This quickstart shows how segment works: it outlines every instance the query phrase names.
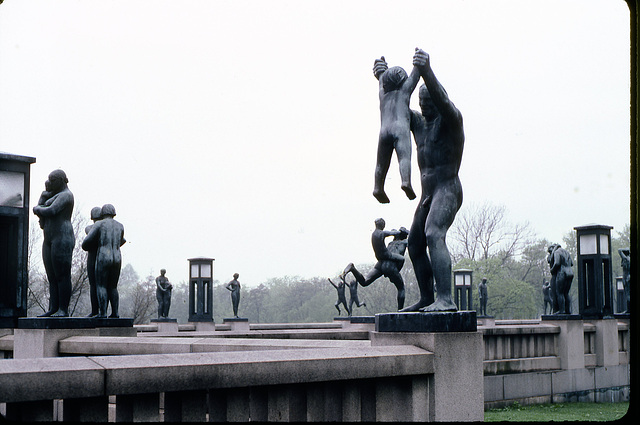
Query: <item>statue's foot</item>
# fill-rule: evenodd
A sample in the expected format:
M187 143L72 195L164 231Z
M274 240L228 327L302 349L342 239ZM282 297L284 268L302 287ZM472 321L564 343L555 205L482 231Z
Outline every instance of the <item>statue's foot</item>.
M420 309L420 311L429 312L437 312L454 311L458 310L456 305L452 302L450 300L444 301L440 299L436 299L434 303Z
M89 315L85 316L89 318L95 317L99 314L97 313L91 312L93 313L90 313Z
M402 185L401 187L404 192L405 192L407 197L411 200L415 199L416 197L416 195L412 188L410 184L408 185Z
M390 201L388 197L384 191L382 190L374 190L373 195L380 203L389 203Z
M421 300L415 304L404 308L398 311L402 312L412 312L419 311L419 310L427 305L427 302Z
M117 314L112 314L108 317L111 318L119 318L119 315Z
M105 318L107 317L106 313L99 313L95 316L98 318Z
M39 317L48 317L52 316L55 312L56 311L51 310L49 311L48 311L44 313L43 314L38 316Z
M58 311L52 314L51 317L67 317L69 316L67 311L62 310L58 310Z

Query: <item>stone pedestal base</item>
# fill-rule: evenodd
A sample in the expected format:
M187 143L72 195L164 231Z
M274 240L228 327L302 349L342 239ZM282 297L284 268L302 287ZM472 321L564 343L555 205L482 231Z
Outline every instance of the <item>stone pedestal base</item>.
M371 331L375 330L375 316L351 316L349 322L343 322L343 328L348 328L352 330L357 329L362 329Z
M205 321L201 322L190 322L194 324L195 324L195 331L206 331L208 332L215 331L215 322L213 321Z
M370 332L372 347L394 345L413 345L434 353L433 362L434 375L428 380L426 389L429 395L428 417L423 421L438 422L444 421L449 422L484 421L484 389L483 368L484 348L482 332L383 332ZM413 409L425 407L413 405ZM473 318L474 324L476 319L474 313Z
M157 331L164 333L178 333L178 326L177 319L167 318L159 318L157 319L151 319L150 322L157 325Z
M584 318L579 314L552 314L548 315L541 315L541 320L544 321L546 320L549 321L574 320L581 320Z
M495 318L492 316L477 316L477 322L479 326L484 326L486 327L495 326Z
M120 318L76 317L28 317L18 319L18 328L23 329L81 329L104 328L133 328L133 318Z
M333 321L341 324L343 328L348 327L350 323L350 317L348 316L338 316L333 318Z
M375 330L378 332L475 332L477 329L476 311L458 311L456 312L407 312L383 313L375 315Z
M230 324L231 328L231 331L248 331L250 330L250 326L248 320L248 318L223 318L223 324Z

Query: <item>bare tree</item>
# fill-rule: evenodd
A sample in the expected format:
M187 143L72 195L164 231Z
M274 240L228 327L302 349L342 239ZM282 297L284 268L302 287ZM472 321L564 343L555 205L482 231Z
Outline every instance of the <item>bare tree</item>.
M451 240L451 253L455 263L464 258L475 261L497 256L502 263L520 254L522 250L535 236L528 223L512 224L506 219L506 208L502 206L497 206L486 202L478 206L473 204L463 209L458 213L449 233Z

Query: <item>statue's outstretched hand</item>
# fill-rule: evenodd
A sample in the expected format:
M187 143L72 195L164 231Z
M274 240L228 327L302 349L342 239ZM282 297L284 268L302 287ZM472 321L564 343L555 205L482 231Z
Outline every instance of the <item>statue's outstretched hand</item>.
M421 67L428 66L429 64L429 54L424 51L423 50L416 47L413 59L413 65L417 67Z
M388 69L388 66L384 57L382 55L380 59L375 59L374 62L373 72L375 77L377 78Z

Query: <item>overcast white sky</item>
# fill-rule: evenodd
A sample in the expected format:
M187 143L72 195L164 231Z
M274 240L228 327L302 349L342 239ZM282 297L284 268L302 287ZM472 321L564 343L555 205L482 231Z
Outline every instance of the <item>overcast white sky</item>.
M623 0L475 1L338 1L232 0L138 1L5 0L0 7L0 151L36 157L31 169L32 206L43 189L47 174L58 167L66 171L77 206L88 217L91 208L112 202L125 229L124 259L143 277L164 268L173 283L188 280L188 257L214 257L215 278L225 283L238 271L242 284L253 287L273 276L335 276L348 262L363 263L375 260L369 240L375 218L384 217L388 228L410 227L417 200L409 201L402 192L395 157L385 186L392 203L381 205L371 196L379 125L377 82L371 73L374 59L384 55L389 63L410 69L415 46L429 52L435 73L464 117L466 141L460 174L466 207L486 201L506 206L511 222L529 222L539 237L558 242L576 226L590 223L609 224L619 231L629 220L629 11ZM420 188L414 151L413 186ZM418 110L417 89L411 107Z

